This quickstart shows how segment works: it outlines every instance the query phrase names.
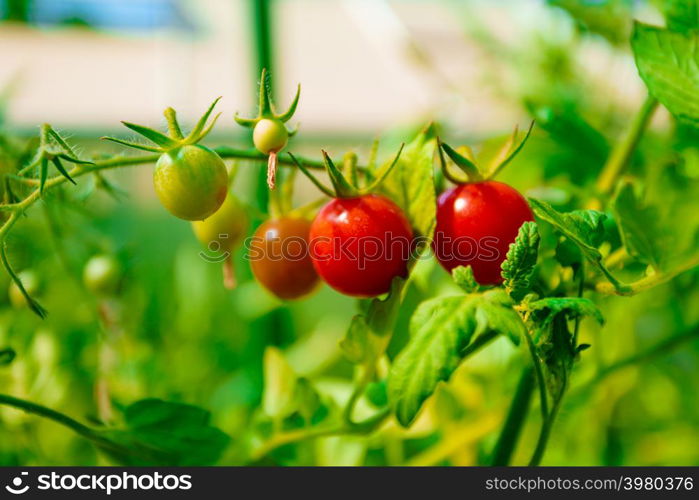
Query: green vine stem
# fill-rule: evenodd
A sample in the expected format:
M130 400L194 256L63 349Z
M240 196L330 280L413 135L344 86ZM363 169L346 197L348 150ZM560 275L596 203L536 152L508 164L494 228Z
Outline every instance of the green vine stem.
M539 465L546 449L552 428L567 386L567 379L560 390L559 394L555 398L551 409L547 417L544 421L541 430L535 449L528 465L533 467Z
M534 372L536 379L540 396L540 406L543 420L547 420L549 413L547 392L542 364L532 337L528 329L527 329L525 337L532 361Z
M628 367L655 359L671 351L680 346L684 343L699 339L699 324L684 330L679 333L664 339L649 347L641 350L606 366L601 368L593 378L587 382L571 391L571 396L579 397L595 387L609 376Z
M373 378L375 373L375 364L371 363L362 367L362 373L350 396L350 397L343 411L342 417L346 426L351 427L357 425L353 420L353 414L356 405L364 393L366 388Z
M281 446L310 439L338 435L366 435L371 433L377 429L383 424L390 414L390 409L386 408L364 422L348 424L344 422L340 425L306 428L284 432L277 434L265 442L252 452L251 457L252 461L259 460Z
M612 282L601 282L596 284L594 288L597 292L609 295L631 296L668 282L678 275L691 270L699 266L699 254L693 256L672 270L666 272L660 271L631 283L623 284L615 280Z
M634 118L628 131L621 141L618 142L612 151L597 180L597 190L602 194L608 194L612 192L615 186L616 182L623 173L630 161L637 146L657 107L658 103L655 98L648 96Z
M501 432L496 443L491 462L491 466L504 466L509 465L512 455L516 447L520 435L527 418L532 397L535 387L535 380L533 367L528 366L521 374L511 405Z
M80 435L91 440L101 440L100 436L92 429L64 414L41 405L5 394L0 394L0 405L8 406L32 414L43 417L68 428Z
M127 157L120 156L104 160L98 160L91 164L82 164L74 166L68 173L72 179L88 174L114 168L147 164L156 162L160 154L150 154L141 156ZM0 228L0 242L2 242L21 214L33 204L40 199L39 179L23 179L27 184L36 185L37 189L33 191L25 198L17 203L0 205L0 212L10 212L10 216ZM223 159L241 159L266 161L267 157L263 154L255 150L243 150L227 147L219 147L214 149ZM44 187L45 191L67 182L67 178L61 175L46 180ZM315 169L324 169L323 161L303 158L298 159L307 167ZM290 159L279 157L279 163L292 167L295 163Z

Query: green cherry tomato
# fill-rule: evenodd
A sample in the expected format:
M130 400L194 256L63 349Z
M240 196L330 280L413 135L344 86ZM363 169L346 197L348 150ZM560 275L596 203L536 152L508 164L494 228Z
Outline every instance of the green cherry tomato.
M226 197L228 182L228 176L224 162L215 152L201 145L185 145L164 153L157 162L154 174L154 185L157 196L165 208L175 216L187 220L204 220L216 211L222 204Z
M121 267L118 261L114 257L107 255L98 255L91 258L87 263L83 271L83 281L86 288L95 294L104 295L113 294L117 290L121 276Z
M222 206L212 215L205 220L192 222L193 230L198 240L211 251L229 251L241 242L247 231L249 222L248 217L240 201L233 194L228 194Z
M32 296L38 292L39 288L39 279L36 273L31 270L26 270L21 272L17 275L29 295ZM13 282L9 285L8 295L11 303L14 307L19 308L27 305L27 303L25 298L18 286Z
M261 119L255 126L253 132L253 141L256 148L264 154L274 153L280 151L287 143L289 134L285 126L281 121L274 119Z

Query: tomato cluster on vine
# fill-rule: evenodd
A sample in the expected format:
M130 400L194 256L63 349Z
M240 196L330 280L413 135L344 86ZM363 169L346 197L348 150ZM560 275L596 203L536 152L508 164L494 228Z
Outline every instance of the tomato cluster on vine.
M300 86L287 112L276 114L270 95L268 74L263 71L260 86L258 115L254 118L233 117L237 123L252 130L252 141L259 154L268 159L267 181L272 195L272 217L257 227L247 249L252 273L262 286L282 300L293 300L312 294L321 280L340 293L356 297L372 297L387 293L396 278L407 278L410 265L416 254L415 235L433 238L432 247L436 258L448 272L459 266L471 266L475 278L481 285L496 285L502 282L500 267L522 224L534 219L527 202L514 188L491 179L508 158L485 178L470 160L445 145L439 145L444 176L456 185L437 195L435 234L418 235L402 207L388 196L382 185L400 159L401 151L379 172L369 172L357 166L356 156L350 155L342 169L337 168L324 150L322 164L332 184L329 188L310 173L309 164L289 153L287 159L278 156L296 130L287 130L285 123L293 116L299 100ZM168 135L146 127L125 122L126 126L152 142L153 146L111 138L107 139L132 147L160 153L154 173L154 189L163 206L175 216L191 221L195 235L206 249L222 255L225 286L235 287L232 256L248 235L249 219L245 206L231 191L231 178L222 159L215 151L198 144L212 128L218 116L207 126L217 98L187 137L182 133L174 111L169 107L165 113L168 123ZM291 207L292 178L281 189L277 189L277 168L281 161L301 170L329 200L315 215ZM457 178L450 174L442 154L442 148L467 177Z

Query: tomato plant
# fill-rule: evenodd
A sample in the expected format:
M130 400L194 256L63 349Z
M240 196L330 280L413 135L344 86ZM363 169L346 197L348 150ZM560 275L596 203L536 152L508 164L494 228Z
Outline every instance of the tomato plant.
M527 130L503 134L464 127L450 107L461 87L447 81L448 106L434 113L442 121L416 127L396 155L385 154L409 128L399 127L373 143L300 134L286 127L298 107L299 90L285 113L274 110L269 73L262 71L256 118L232 117L253 133L241 147L201 145L217 121L210 119L216 100L185 137L172 108L165 110L168 133L124 121L152 145L111 137L112 142L142 151L136 155L114 154L78 137L70 140L46 123L32 139L0 129L0 260L7 273L9 306L0 310L0 405L27 411L30 415L0 412L0 422L11 430L0 441L0 463L33 463L42 458L85 465L107 462L128 465L394 465L625 464L694 463L699 459L688 435L699 414L695 407L699 287L698 110L694 50L699 41L696 19L665 8L666 29L631 21L630 11L622 17L628 36L613 24L619 14L605 2L553 2L571 37L562 44L557 30L509 45L478 31L487 63L500 64L522 78L490 78L490 92L531 122ZM630 49L647 98L632 92L620 99L579 67L581 50L600 49L605 38L614 60ZM167 212L152 213L121 195L111 170L155 164L154 191ZM357 144L335 164L324 148L313 154L321 138L331 150ZM58 424L75 435L52 441ZM220 285L214 264L223 263L225 288ZM45 439L57 447L34 447ZM94 446L76 446L73 436Z

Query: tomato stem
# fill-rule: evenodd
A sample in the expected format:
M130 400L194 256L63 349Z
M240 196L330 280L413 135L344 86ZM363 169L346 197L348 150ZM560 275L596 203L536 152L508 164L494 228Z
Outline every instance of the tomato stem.
M46 418L71 429L78 434L89 439L95 439L98 437L95 431L70 417L62 413L32 402L4 394L0 394L0 405L4 405Z
M176 140L180 140L185 139L183 135L176 117L176 112L172 107L168 107L164 112L165 117L167 121L169 131L171 136Z
M621 283L617 280L605 282L597 283L594 288L598 292L611 295L631 296L659 285L666 283L678 275L691 270L699 266L699 254L696 254L670 271L659 271L654 274L630 283ZM609 275L605 274L608 279Z
M645 130L649 124L657 107L658 103L656 99L649 95L634 118L626 134L620 142L618 142L612 151L597 180L597 190L602 194L608 194L612 192L618 180L632 159L635 150Z
M268 157L267 176L267 183L270 190L274 190L276 182L276 174L278 159L277 152L270 152Z
M524 369L521 375L504 424L501 432L496 444L491 461L491 465L496 466L504 466L509 465L512 455L515 449L528 414L532 396L534 391L535 383L533 367L529 366Z
M234 289L237 285L232 257L233 256L229 253L226 257L222 264L223 280L224 287L229 290Z
M525 334L525 338L532 360L532 364L538 387L540 398L540 404L542 416L544 420L548 418L549 411L548 406L548 401L546 385L544 377L544 372L540 358L528 327Z

